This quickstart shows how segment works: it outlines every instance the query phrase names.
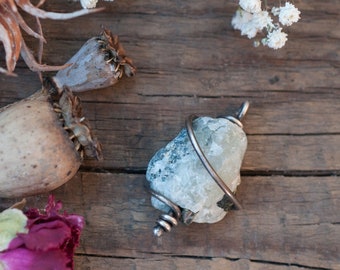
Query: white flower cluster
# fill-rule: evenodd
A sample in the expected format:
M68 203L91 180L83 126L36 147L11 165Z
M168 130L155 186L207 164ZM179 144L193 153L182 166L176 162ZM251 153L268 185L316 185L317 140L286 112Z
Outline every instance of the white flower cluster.
M81 6L85 9L95 8L97 4L98 0L80 0ZM113 0L103 0L106 1L115 1ZM77 1L79 0L74 0Z
M283 48L287 40L287 34L282 31L282 26L289 26L296 22L300 19L300 12L293 4L286 2L284 6L278 7L273 7L271 10L272 15L278 17L278 21L274 24L273 19L268 11L262 10L261 5L261 0L239 0L239 5L240 7L236 12L232 20L232 24L233 28L241 31L241 35L245 35L250 39L254 38L259 32L265 31L267 35L266 37L261 39L261 43L265 46L275 49ZM259 42L255 42L254 45L259 45Z

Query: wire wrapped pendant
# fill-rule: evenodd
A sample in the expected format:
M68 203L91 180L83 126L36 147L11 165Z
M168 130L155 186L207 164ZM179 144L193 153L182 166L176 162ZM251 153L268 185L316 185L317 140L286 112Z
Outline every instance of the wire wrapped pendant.
M241 121L248 109L250 102L244 102L234 117L230 116L214 118L191 115L186 119L186 128L181 131L178 136L157 152L150 161L145 175L148 182L152 205L165 213L161 215L154 229L154 235L159 236L168 231L180 221L187 225L193 222L204 223L214 223L220 221L231 208L242 209L241 205L235 197L236 188L240 183L240 169L247 145L247 140Z

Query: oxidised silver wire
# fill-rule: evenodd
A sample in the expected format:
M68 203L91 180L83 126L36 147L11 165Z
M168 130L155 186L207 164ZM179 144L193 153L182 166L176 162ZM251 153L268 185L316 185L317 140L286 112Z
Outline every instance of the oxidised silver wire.
M157 223L153 230L153 234L158 237L160 237L163 233L164 232L169 232L173 226L177 226L178 225L178 221L181 217L181 210L177 205L167 198L151 189L149 189L149 191L153 197L154 197L165 204L170 207L171 211L167 214L164 214L160 215L160 216L156 223Z
M241 121L242 119L245 115L249 107L249 103L250 102L246 101L240 107L236 114L236 117L232 116L229 116L223 117L230 121L236 124L241 128L243 128L243 125Z
M189 138L194 148L194 149L202 163L208 172L214 180L223 191L229 198L233 203L237 209L242 209L241 205L233 194L233 193L229 188L224 182L214 169L206 157L197 141L196 137L194 133L192 123L192 121L199 117L195 115L190 115L186 120L186 126Z
M185 123L189 138L199 158L206 169L214 180L223 191L229 198L233 203L237 209L242 209L241 205L236 198L233 193L217 173L208 160L202 150L195 136L192 124L193 122L199 116L191 115L187 118ZM249 107L249 101L245 101L241 106L237 113L236 118L231 116L225 117L229 120L240 126L242 129L243 125L240 121L246 113Z

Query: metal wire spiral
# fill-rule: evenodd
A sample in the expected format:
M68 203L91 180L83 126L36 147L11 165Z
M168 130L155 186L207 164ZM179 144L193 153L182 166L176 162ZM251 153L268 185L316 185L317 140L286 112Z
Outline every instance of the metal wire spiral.
M242 209L242 207L234 195L234 194L224 182L214 169L206 157L201 148L195 136L192 124L193 122L198 116L194 115L190 115L186 120L186 127L188 134L189 139L194 149L202 163L208 172L221 189L234 205L236 209ZM172 227L178 225L178 221L180 220L182 215L180 207L164 196L150 189L151 194L157 199L169 206L171 210L168 214L162 214L156 222L157 225L154 228L153 232L155 236L159 237L165 232L171 231ZM235 116L229 116L223 117L237 125L241 128L243 127L241 120L245 115L249 107L249 102L245 101L240 107Z
M171 231L172 227L178 225L178 220L180 219L181 215L181 210L177 205L167 198L151 189L150 190L151 194L157 199L159 200L171 208L171 209L168 214L161 214L159 218L156 222L157 225L155 226L153 230L153 234L158 237L159 237L164 233L162 232L167 232Z

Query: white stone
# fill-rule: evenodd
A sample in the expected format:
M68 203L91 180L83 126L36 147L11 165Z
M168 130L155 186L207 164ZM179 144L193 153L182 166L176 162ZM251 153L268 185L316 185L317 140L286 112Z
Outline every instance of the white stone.
M193 221L201 223L213 223L222 219L227 213L216 204L223 198L224 193L206 170L195 151L187 135L187 131L183 129L178 136L157 152L149 163L146 175L147 180L150 182L150 188L168 198L182 208L188 209L196 214ZM241 165L247 145L247 139L245 133L239 126L224 118L219 118L201 117L194 120L193 129L200 147L215 170L224 181L229 188L234 192L241 181L240 176L240 169ZM170 208L152 196L152 205L161 211L168 212Z

